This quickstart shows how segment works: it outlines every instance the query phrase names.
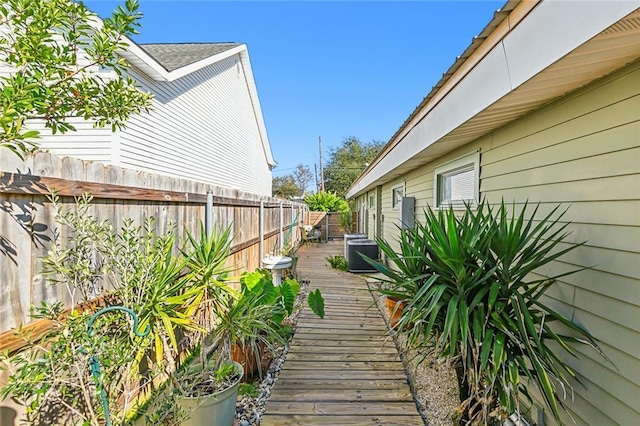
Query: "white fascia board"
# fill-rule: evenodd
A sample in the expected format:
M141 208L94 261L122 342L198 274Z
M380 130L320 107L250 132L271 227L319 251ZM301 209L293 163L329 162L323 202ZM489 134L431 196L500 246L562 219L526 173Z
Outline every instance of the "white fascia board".
M135 66L154 80L159 81L173 81L207 66L241 53L243 51L247 51L246 45L242 44L236 47L185 66L172 71L168 71L150 55L146 52L136 43L129 38L123 36L122 41L128 45L125 50L118 50L118 55L124 58L131 64ZM104 23L96 14L89 22L90 26L97 30L101 29Z
M633 11L640 7L640 0L604 0L586 1L548 0L543 2L503 40L504 48L508 59L511 83L514 88L526 82L541 70L547 67L603 31Z
M397 167L424 150L462 124L505 95L510 92L509 73L506 59L502 46L498 43L464 79L405 136L401 142L376 164L372 170L347 192L347 198L351 198L374 184L376 180L392 171Z
M347 192L347 198L352 198L375 185L377 181L411 158L429 147L483 110L616 22L640 7L640 0L626 1L584 1L548 0L541 3L494 47L458 85L447 94L402 140Z
M233 56L247 51L247 48L245 44L241 44L241 45L204 59L189 65L180 68L170 72L168 81L172 81L194 72L200 69Z
M257 88L254 78L248 52L245 45L242 45L245 47L243 51L240 55L241 62L246 80L247 87L249 92L256 121L262 142L265 157L269 166L274 167L278 164L274 159L272 153L264 119L259 100Z
M128 45L127 49L119 52L119 55L125 59L132 65L133 65L152 79L156 81L168 81L169 76L169 72L153 58L143 50L136 43L129 39L124 40Z
M148 76L157 81L165 81L168 73L158 62L140 48L136 43L126 36L123 36L121 41L127 44L126 50L117 50L118 55L124 58L130 63L146 73ZM88 23L95 31L101 30L104 24L104 22L99 16L94 14L90 19Z

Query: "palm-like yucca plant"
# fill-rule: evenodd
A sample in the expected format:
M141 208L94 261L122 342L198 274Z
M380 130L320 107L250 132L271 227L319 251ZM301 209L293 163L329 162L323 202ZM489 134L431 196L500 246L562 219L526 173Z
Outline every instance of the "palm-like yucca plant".
M274 343L284 344L286 340L282 332L281 322L287 312L283 303L280 303L280 296L279 289L275 288L270 280L262 282L252 289L248 289L244 284L241 296L235 299L227 311L219 319L220 321L213 333L222 346L219 355L218 364L231 357L232 345L236 345L239 349L256 358L256 365L260 367L261 346L272 349Z
M424 222L411 229L401 231L399 253L395 253L387 243L379 241L381 249L396 266L392 269L378 262L370 261L387 279L387 293L404 296L406 303L398 328L413 346L434 347L440 356L453 358L457 365L461 392L460 421L475 424L490 424L517 410L521 396L530 398L526 387L527 381L538 389L558 422L566 391L572 388L570 379L578 380L576 374L559 354L577 355L570 344L587 344L604 356L593 336L568 318L550 307L540 297L559 278L579 271L543 276L541 268L583 244L560 245L566 241L568 223L560 223L565 212L559 212L557 207L541 219L536 219L537 205L530 214L526 203L519 214L509 210L503 202L495 212L488 203L482 203L475 211L468 207L459 218L453 209L437 211L426 209Z
M202 287L191 285L191 279L184 271L188 260L176 258L173 254L175 238L174 233L153 240L153 249L148 249L146 260L150 271L140 279L138 291L140 295L135 307L139 317L141 330L149 326L151 332L148 338L153 340L156 361L158 365L165 359L168 363L168 371L175 371L176 367L174 353L178 352L178 342L176 336L176 329L197 330L202 329L192 318L199 305L203 295ZM141 359L146 349L142 344L137 359Z
M417 222L415 227L402 229L398 241L399 249L397 253L389 243L377 237L376 241L381 251L385 254L391 265L386 265L363 256L368 262L372 264L385 276L379 279L384 283L381 292L387 296L396 300L411 300L431 276L431 271L427 264L421 259L430 253L430 249L424 237L425 231L424 225Z
M186 261L186 265L190 272L190 277L195 287L201 288L203 292L202 304L199 311L199 322L209 333L215 325L216 314L228 309L230 297L238 297L235 289L227 283L228 274L233 270L232 266L226 265L230 252L231 240L231 226L224 229L215 229L209 236L201 222L199 239L188 231L186 245L181 251L183 257Z
M201 376L203 381L207 380L211 374L208 356L220 343L212 332L219 327L230 310L234 299L238 297L238 292L227 283L228 274L232 271L232 267L227 265L232 240L230 227L223 229L215 228L209 235L201 222L199 238L188 232L186 245L181 251L186 266L189 272L188 278L194 291L201 292L200 304L195 314L198 323L201 327L198 340L200 345L199 358L202 369ZM220 367L225 360L221 357L216 367ZM208 341L213 339L214 341L211 347L207 346Z

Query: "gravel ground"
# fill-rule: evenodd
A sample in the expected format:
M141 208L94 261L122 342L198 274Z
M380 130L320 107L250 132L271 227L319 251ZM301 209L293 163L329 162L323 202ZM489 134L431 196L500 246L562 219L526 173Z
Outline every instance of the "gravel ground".
M424 421L425 425L432 426L452 426L452 415L455 411L459 402L459 395L457 387L457 380L455 371L447 361L442 361L431 355L424 357L413 350L407 348L405 338L390 330L390 335L393 339L400 354L418 410ZM378 308L389 327L389 318L383 297L374 292ZM374 291L376 283L368 281L369 287Z
M437 360L434 356L428 356L421 361L416 352L408 349L402 337L391 331L390 336L394 341L400 353L401 359L408 376L411 389L419 412L427 426L452 426L452 414L455 410L459 399L455 372L447 362ZM276 352L262 381L259 385L257 397L243 396L239 397L236 407L236 418L234 425L241 426L259 425L272 389L284 364L288 350L288 346L276 348ZM295 328L302 307L305 302L308 291L308 282L302 281L294 313L289 320L291 326ZM388 316L384 303L384 297L377 297L377 305L388 326ZM376 284L369 283L370 288Z
M258 393L258 397L253 397L246 395L239 397L236 406L236 412L234 426L242 426L259 425L261 418L265 411L266 407L271 391L284 364L291 339L290 338L286 346L276 347L274 356L263 379L257 387ZM295 303L293 314L284 321L295 330L301 310L306 301L309 288L309 281L305 280L300 280L301 288Z

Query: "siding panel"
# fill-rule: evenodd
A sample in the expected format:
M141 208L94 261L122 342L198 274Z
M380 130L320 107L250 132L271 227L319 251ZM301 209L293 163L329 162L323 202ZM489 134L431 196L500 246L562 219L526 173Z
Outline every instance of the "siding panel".
M170 83L150 81L134 71L132 75L138 80L143 88L155 94L152 114L133 117L126 129L121 134L121 165L153 172L160 172L184 178L216 183L221 186L258 194L271 195L271 174L265 157L261 138L254 114L253 106L240 58L236 55L202 69Z
M188 179L201 181L223 187L237 189L245 192L270 196L272 177L256 116L261 113L251 96L245 66L250 66L238 54L208 66L171 82L153 81L134 68L128 71L142 89L154 94L151 113L132 117L125 128L115 136L110 128L94 129L92 123L79 118L69 119L78 131L53 135L40 121L29 121L27 127L42 131L42 137L37 141L41 148L61 156L69 156ZM112 71L99 71L107 79L113 76ZM9 71L0 65L0 75Z
M616 72L434 161L412 171L383 187L383 214L391 218L395 216L390 208L392 187L400 181L406 180L407 194L416 197L417 220L422 217L421 209L432 203L434 167L481 148L480 195L495 205L503 199L519 208L526 202L541 203L539 213L543 215L559 204L570 207L563 220L571 221L569 243L587 241L585 245L568 254L540 274L559 273L583 267L593 267L566 277L550 289L545 298L551 306L568 315L601 340L603 349L615 366L587 348L577 347L582 357L569 360L584 380L586 387L576 385L574 401L566 400L568 407L577 424L637 424L640 420L637 399L640 389L640 242L640 63L636 62ZM392 221L384 220L385 239L394 240L398 232ZM545 424L555 424L548 414L545 409ZM563 414L563 420L569 424L573 421Z

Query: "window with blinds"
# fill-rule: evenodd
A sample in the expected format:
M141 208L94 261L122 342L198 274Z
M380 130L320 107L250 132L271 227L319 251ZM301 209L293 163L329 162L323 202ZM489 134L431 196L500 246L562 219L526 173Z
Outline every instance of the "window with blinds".
M436 168L434 181L436 185L434 193L434 203L436 207L445 206L464 207L465 204L477 205L479 186L478 170L479 172L479 151L448 163Z
M393 209L397 209L400 201L404 195L404 184L401 186L399 186L392 188L392 207Z

